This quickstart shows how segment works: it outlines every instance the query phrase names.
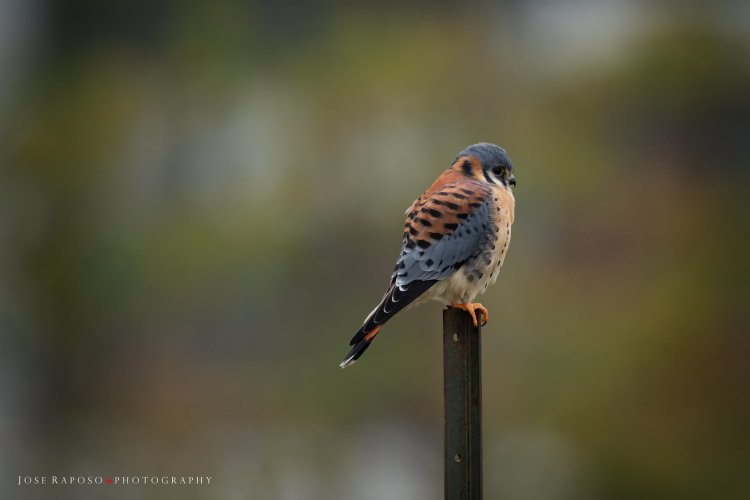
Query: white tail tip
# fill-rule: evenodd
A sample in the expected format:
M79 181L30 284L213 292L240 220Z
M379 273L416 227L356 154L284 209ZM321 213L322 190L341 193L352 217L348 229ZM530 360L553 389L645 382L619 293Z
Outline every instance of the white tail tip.
M342 369L354 364L356 361L352 359L354 357L353 356L346 359L339 365Z

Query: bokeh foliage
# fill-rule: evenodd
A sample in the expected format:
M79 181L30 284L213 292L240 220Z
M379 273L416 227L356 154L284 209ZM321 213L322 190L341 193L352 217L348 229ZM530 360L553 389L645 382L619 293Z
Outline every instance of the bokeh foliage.
M47 498L51 491L13 488L18 474L205 474L214 476L215 487L179 491L183 498L439 498L442 494L442 382L439 305L424 306L394 318L359 364L343 372L336 367L351 335L379 297L398 251L402 212L464 146L482 139L507 147L517 169L517 216L510 253L500 279L485 298L493 319L484 332L486 496L513 499L614 498L746 498L750 493L748 329L750 210L747 196L750 118L750 43L742 5L659 7L633 2L590 3L521 1L479 6L456 3L357 7L331 2L304 6L281 2L104 3L15 1L0 9L4 26L16 26L3 53L0 154L0 328L2 335L1 463L10 497ZM146 488L113 492L123 498L159 498L163 491ZM91 489L55 490L55 498L94 498Z

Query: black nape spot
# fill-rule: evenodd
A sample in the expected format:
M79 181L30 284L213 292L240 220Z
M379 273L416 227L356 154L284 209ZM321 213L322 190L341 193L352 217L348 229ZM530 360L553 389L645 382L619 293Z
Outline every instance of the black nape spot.
M421 248L427 248L432 244L429 241L420 239L416 241L416 245L417 245Z
M458 224L456 223L445 223L444 226L447 230L455 230L458 226Z
M459 205L451 202L446 202L445 204L449 209L456 210L459 208Z
M472 169L472 165L470 160L466 159L462 164L462 168L465 174L467 175L471 175Z
M438 241L442 239L444 235L442 233L438 233L433 232L429 233L430 237Z
M432 266L434 262L432 259L428 259L426 262L427 267L428 266Z

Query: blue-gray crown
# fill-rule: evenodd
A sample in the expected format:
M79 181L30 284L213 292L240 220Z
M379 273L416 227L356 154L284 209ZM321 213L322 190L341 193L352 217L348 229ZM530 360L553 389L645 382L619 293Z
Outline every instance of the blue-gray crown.
M457 159L463 156L471 156L477 158L481 163L483 169L490 169L496 166L504 167L512 172L512 164L505 150L497 145L490 143L483 142L469 146L458 154L456 158Z

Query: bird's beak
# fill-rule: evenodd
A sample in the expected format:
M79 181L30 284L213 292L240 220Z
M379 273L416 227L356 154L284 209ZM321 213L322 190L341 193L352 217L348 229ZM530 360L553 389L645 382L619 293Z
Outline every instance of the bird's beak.
M515 187L516 185L516 180L515 176L511 175L511 176L508 181L511 186Z

